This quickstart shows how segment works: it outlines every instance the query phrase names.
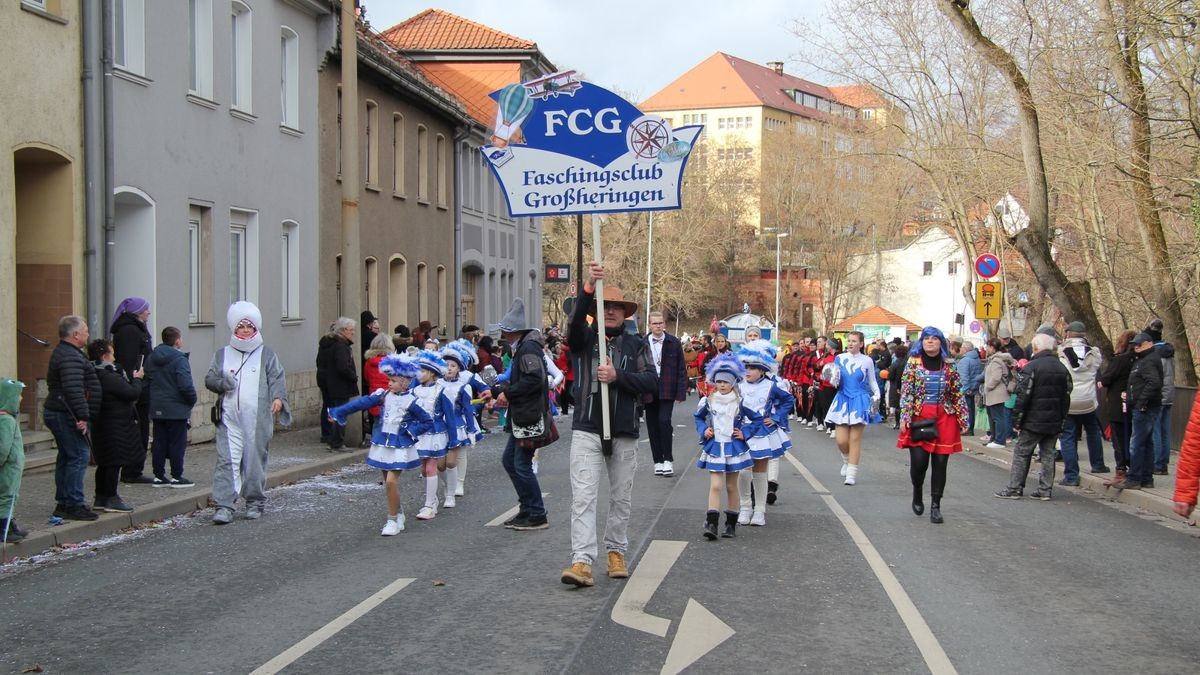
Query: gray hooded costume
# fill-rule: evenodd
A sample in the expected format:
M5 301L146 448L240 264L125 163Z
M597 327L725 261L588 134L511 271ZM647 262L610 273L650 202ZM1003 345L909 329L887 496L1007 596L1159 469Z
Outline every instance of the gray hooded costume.
M230 346L217 349L205 378L206 388L220 396L223 418L216 431L217 463L214 471L213 496L217 506L232 510L240 494L248 505L261 506L265 501L266 469L269 445L273 434L275 421L271 411L271 403L278 398L283 404L279 421L282 426L291 426L292 419L287 397L285 372L276 354L262 343L261 332L256 332L254 336L243 340L231 334ZM257 328L262 324L259 310L249 302L239 301L229 307L227 321L232 334L241 321L247 320Z

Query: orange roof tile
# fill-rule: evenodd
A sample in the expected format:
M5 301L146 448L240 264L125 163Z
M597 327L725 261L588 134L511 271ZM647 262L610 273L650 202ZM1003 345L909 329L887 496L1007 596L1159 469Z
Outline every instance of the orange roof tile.
M488 97L493 92L507 85L520 82L520 62L434 62L419 62L414 65L439 87L449 92L459 99L472 117L486 127L494 123L496 104Z
M380 36L399 50L476 50L485 49L536 50L538 46L534 42L517 37L439 9L430 8L383 31Z
M882 97L871 87L862 85L845 85L841 86L832 86L828 88L833 96L835 101L856 108L878 108L883 107L887 104Z
M755 106L764 106L815 119L828 120L834 116L797 104L787 90L798 90L830 100L836 100L828 88L791 75L777 73L774 69L723 53L718 52L688 71L642 103L640 109L648 111Z
M880 306L876 305L870 307L855 315L835 324L831 327L831 331L852 331L855 324L882 325L905 325L907 331L912 332L921 331L922 327Z

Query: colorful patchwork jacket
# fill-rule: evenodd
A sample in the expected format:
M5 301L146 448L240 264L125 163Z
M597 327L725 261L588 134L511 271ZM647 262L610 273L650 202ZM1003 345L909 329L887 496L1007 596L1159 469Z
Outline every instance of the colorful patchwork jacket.
M906 425L919 415L924 399L926 370L923 366L920 358L914 357L909 359L901 378L900 405L901 423ZM968 413L962 392L959 372L948 362L943 371L946 379L942 407L947 414L958 419L960 432L966 432L968 425Z

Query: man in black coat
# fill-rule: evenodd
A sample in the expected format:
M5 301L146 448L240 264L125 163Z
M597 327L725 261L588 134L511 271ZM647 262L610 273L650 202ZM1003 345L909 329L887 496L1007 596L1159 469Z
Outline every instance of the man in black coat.
M576 375L576 408L573 419L570 460L573 503L571 521L572 563L561 575L561 582L579 587L593 586L592 565L598 555L596 505L601 485L600 474L607 467L609 502L604 536L609 578L627 578L629 574L625 560L633 478L636 471L639 409L644 399L659 393L658 380L647 343L640 335L626 333L624 327L626 318L637 311L637 303L625 300L620 289L610 286L604 288L603 315L595 317L603 326L609 362L599 366L599 338L597 327L587 325L587 315L596 315L595 283L604 278L603 266L593 261L589 265L568 325L567 341ZM602 441L602 383L608 385L610 446Z
M83 490L84 477L89 463L91 420L99 414L102 398L102 389L94 368L81 350L87 345L90 335L86 322L80 316L71 315L61 318L58 325L60 341L50 357L46 379L48 394L43 410L43 420L55 439L57 450L55 481L56 491L54 516L69 520L96 520L99 516L87 506Z
M345 404L359 394L358 385L358 374L351 349L357 328L356 321L347 317L339 317L335 323L332 332L321 338L316 359L317 381L323 400L322 420L327 418L329 409ZM326 434L323 427L322 442L328 442L331 452L344 452L344 427L333 423Z
M1041 467L1038 489L1029 496L1044 501L1050 500L1055 474L1054 454L1056 441L1063 429L1069 410L1073 380L1069 371L1059 360L1055 351L1056 338L1039 332L1031 341L1032 357L1021 372L1017 387L1017 398L1013 411L1013 431L1019 434L1014 449L1008 486L994 495L999 498L1018 499L1022 496L1034 448L1039 448Z
M647 338L659 383L658 390L644 408L655 476L673 477L673 429L672 418L674 403L686 400L688 381L682 346L679 339L665 330L665 316L660 312L655 311L648 314L649 334Z
M1131 343L1134 353L1126 394L1127 405L1131 414L1132 430L1130 445L1130 464L1125 480L1112 486L1117 489L1139 489L1145 487L1153 487L1154 449L1153 437L1161 411L1164 370L1161 355L1156 351L1154 338L1146 331L1136 335Z

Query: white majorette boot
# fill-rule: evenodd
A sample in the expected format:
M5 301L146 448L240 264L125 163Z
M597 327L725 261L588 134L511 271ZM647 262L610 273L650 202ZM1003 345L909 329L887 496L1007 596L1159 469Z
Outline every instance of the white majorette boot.
M848 464L844 481L844 485L851 486L856 485L856 481L859 467L855 464Z

